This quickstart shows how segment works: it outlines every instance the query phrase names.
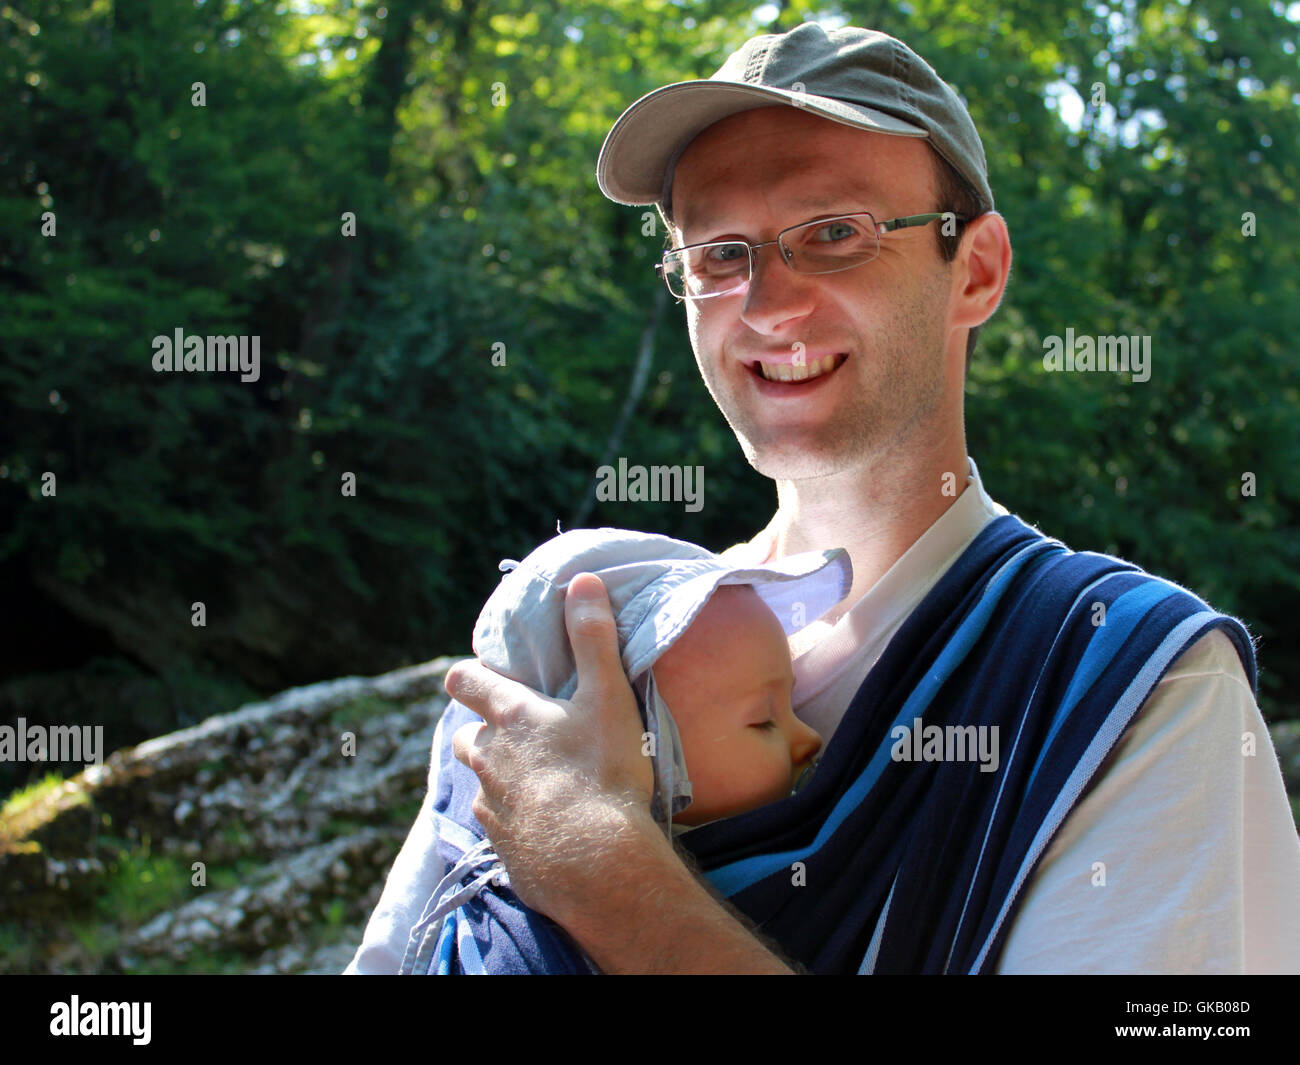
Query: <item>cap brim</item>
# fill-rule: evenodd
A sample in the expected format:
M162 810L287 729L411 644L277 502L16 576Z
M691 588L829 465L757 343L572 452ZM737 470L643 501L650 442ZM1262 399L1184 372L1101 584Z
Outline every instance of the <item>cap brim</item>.
M799 553L760 567L736 569L719 580L719 585L743 584L752 586L780 621L787 635L791 635L820 618L849 593L852 583L852 567L848 552L842 548Z
M847 550L838 548L800 553L763 566L710 568L674 587L657 609L641 614L623 649L623 663L629 678L638 679L687 630L719 586L728 585L750 585L781 623L788 636L817 620L849 593L852 583L852 566Z
M875 109L796 91L733 82L698 80L672 84L655 90L633 103L619 118L604 141L597 163L597 181L602 193L615 202L631 205L656 204L662 196L665 174L695 137L718 121L744 111L784 103L856 128L894 135L928 138L927 130Z

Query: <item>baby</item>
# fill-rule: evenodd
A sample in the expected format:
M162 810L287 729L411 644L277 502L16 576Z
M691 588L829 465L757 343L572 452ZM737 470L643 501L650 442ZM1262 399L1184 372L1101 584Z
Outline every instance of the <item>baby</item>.
M658 690L676 725L692 790L692 802L672 818L677 825L695 826L774 802L790 794L800 773L810 766L822 743L818 734L794 715L791 699L794 678L786 634L780 622L751 585L720 586L679 639L662 654L652 669Z
M852 579L847 553L840 549L806 553L761 567L737 567L696 545L656 535L612 529L570 531L542 545L520 563L502 563L509 572L485 605L474 630L473 651L485 665L546 694L564 700L576 691L577 677L564 622L564 597L568 582L580 572L594 572L605 584L617 626L622 663L639 703L645 728L643 748L655 769L651 811L668 832L680 832L720 818L735 816L787 797L820 748L820 736L795 716L791 703L793 675L787 637L820 617L847 594ZM449 868L411 935L402 968L403 973L584 973L596 970L559 926L524 906L510 890L508 877L471 810L478 779L451 754L454 730L478 717L454 701L444 714L434 752L439 764L434 810L439 852Z

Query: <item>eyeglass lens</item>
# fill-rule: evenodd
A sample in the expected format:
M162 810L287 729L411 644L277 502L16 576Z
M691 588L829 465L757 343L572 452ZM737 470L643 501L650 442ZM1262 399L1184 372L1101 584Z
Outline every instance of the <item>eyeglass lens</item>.
M779 236L782 254L789 266L800 273L815 274L836 272L869 262L878 255L879 245L874 219L868 213L813 221L787 230ZM750 280L752 253L750 246L743 242L735 241L692 246L664 253L663 272L674 297L695 299L724 295L742 287Z

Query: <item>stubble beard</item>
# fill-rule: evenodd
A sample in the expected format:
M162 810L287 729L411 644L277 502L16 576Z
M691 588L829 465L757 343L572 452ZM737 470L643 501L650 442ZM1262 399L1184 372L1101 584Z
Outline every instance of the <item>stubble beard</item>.
M795 481L832 476L855 467L877 465L893 451L907 448L917 434L936 417L943 401L943 359L942 304L936 305L937 288L928 293L919 290L871 335L870 343L859 342L849 350L849 358L836 372L831 387L847 391L823 424L781 428L763 426L754 409L764 401L752 391L746 401L738 400L734 386L716 370L721 360L701 358L699 339L691 330L697 363L708 391L734 433L749 464L772 480ZM735 361L728 352L721 359Z

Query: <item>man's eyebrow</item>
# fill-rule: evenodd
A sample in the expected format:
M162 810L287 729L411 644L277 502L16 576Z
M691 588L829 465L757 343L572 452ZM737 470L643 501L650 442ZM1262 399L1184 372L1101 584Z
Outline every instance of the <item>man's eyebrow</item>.
M880 206L873 191L863 190L839 194L805 197L789 202L788 209L790 213L798 216L798 220L789 224L796 225L824 214L830 215L863 211ZM698 217L693 216L689 210L682 209L679 216L679 232L685 233L689 229L722 228L712 220L718 217L727 217L719 212L704 212Z

